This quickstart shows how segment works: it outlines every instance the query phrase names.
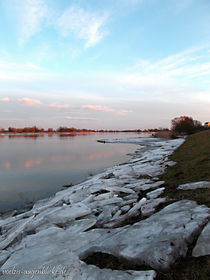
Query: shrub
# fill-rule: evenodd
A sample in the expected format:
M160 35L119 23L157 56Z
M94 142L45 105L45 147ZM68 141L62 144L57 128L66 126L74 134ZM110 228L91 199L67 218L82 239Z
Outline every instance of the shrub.
M186 135L191 134L197 131L199 131L203 129L203 127L200 121L195 120L194 121L192 117L184 116L174 118L171 122L172 124L172 129L171 127L172 132L183 135L188 134Z

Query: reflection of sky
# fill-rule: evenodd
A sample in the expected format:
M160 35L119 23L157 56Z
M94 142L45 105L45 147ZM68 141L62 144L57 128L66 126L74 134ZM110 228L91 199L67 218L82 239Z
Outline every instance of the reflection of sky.
M14 138L5 137L1 139L0 154L0 174L1 178L0 187L0 210L10 207L19 207L24 203L51 195L60 189L62 185L79 182L87 177L91 173L99 172L107 167L117 164L126 160L126 154L135 150L136 145L122 144L100 144L96 140L102 138L117 138L128 137L132 134L110 134L104 135L94 134L90 134L85 136L79 135L75 137L64 137L60 138L57 134L52 137L45 136L43 137L37 137L35 141L31 138L20 137Z
M81 158L84 160L92 161L95 160L99 160L109 158L113 156L117 153L124 153L122 152L126 153L127 151L127 149L125 148L123 149L122 147L118 147L117 151L113 146L112 149L110 146L111 150L107 151L96 152L88 153Z
M42 160L40 159L29 159L24 162L24 166L25 168L29 168L34 166L38 166L42 164Z

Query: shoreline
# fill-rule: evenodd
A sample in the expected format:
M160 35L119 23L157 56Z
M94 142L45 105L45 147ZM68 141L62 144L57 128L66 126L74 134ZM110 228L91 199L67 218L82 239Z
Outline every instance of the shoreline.
M155 270L166 269L179 257L178 249L183 238L179 240L177 244L171 245L170 240L174 238L173 231L167 233L170 237L166 247L160 247L159 255L153 256L149 254L150 247L145 248L144 232L151 224L159 222L162 228L161 219L164 224L165 219L173 213L177 213L177 221L167 221L168 228L173 227L174 222L180 223L183 218L183 213L196 212L199 219L196 223L196 229L189 229L190 233L186 237L190 238L194 231L200 232L205 224L209 216L207 209L198 206L194 203L186 201L173 202L159 196L164 192L164 182L158 179L168 166L175 164L167 159L175 149L183 143L184 139L169 140L153 138L147 142L151 150L139 151L126 163L108 168L104 172L97 174L83 182L72 187L56 193L54 197L36 202L31 210L19 215L5 219L1 219L0 223L3 239L0 243L0 249L4 257L2 261L2 271L10 268L16 263L23 269L29 269L32 265L37 268L46 263L51 264L62 264L68 269L67 279L84 279L81 275L91 275L94 271L95 275L122 275L123 279L139 279L140 275L145 279L155 279L156 274ZM114 255L120 259L127 259L130 263L145 264L151 269L144 271L134 271L129 275L120 270L110 271L86 264L83 260L96 252L101 252ZM158 242L156 232L150 228L151 239L155 241L157 246L162 246ZM138 139L122 140L127 143L143 144L143 138ZM175 253L173 258L169 257L168 253L169 248ZM140 254L136 252L135 247L145 251ZM165 263L159 264L159 257L163 258ZM12 279L10 275L3 275L4 279ZM122 241L125 249L118 250ZM46 252L50 252L50 259L46 257ZM58 279L48 275L47 279ZM23 275L16 279L26 279ZM139 232L129 239L135 231ZM40 259L35 258L38 252ZM113 139L105 142L113 143ZM39 274L35 279L41 279ZM30 255L33 259L28 262ZM142 237L137 240L138 234ZM181 213L177 212L181 207ZM154 246L150 240L150 246ZM181 244L185 248L187 244ZM65 256L64 260L60 254Z

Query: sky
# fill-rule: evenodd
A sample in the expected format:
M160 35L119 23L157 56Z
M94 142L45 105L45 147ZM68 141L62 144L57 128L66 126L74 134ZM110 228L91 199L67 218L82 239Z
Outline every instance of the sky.
M46 128L50 127L55 128L62 126L97 129L123 129L170 128L171 119L183 115L190 116L202 122L210 121L210 0L69 0L0 0L0 127L6 128L9 126L22 127L35 125Z

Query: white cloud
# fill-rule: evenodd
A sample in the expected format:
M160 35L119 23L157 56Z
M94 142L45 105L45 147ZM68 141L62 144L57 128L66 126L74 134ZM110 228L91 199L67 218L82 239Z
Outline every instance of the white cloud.
M3 102L9 102L11 100L7 97L4 97L0 100Z
M26 82L31 81L38 80L49 77L50 75L52 78L52 74L47 73L45 70L38 66L34 64L30 63L17 63L13 61L9 60L0 60L0 80L5 81L19 81L17 82L24 81Z
M86 109L91 111L95 111L109 113L113 113L119 115L124 115L128 113L130 113L133 111L129 110L115 110L106 106L96 105L82 105L81 107L82 109Z
M56 103L51 103L49 106L49 107L61 110L64 109L68 109L70 107L69 104L59 104L55 102Z
M36 99L31 99L26 97L24 98L18 99L19 102L27 104L28 106L39 105L43 104L41 101Z
M120 115L124 115L128 113L132 113L134 111L130 110L121 110L116 112L118 113L116 114Z
M107 33L105 27L107 20L107 15L89 11L88 11L78 7L74 6L70 6L67 10L66 9L58 20L58 25L61 32L63 36L68 36L71 32L76 38L80 39L85 40L85 46L86 48L94 46L98 43L104 38Z
M82 109L86 109L92 111L99 111L101 112L112 113L116 111L110 108L105 106L95 105L82 105L81 107Z
M46 1L42 0L26 0L22 1L18 0L15 0L11 3L14 3L13 7L12 7L15 11L17 16L19 29L19 42L20 46L21 46L35 34L41 30L41 26L43 22L43 21L48 15L48 9L46 3Z
M190 93L197 92L197 89L200 89L201 85L208 82L208 77L210 73L210 56L206 47L194 48L175 54L169 56L157 61L141 60L125 74L121 74L118 78L119 82L125 86L125 87L129 87L137 90L141 90L141 92L148 93L152 96L157 93L167 93L168 98L172 98L172 94L181 92L186 93Z

